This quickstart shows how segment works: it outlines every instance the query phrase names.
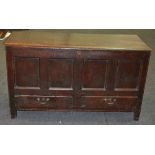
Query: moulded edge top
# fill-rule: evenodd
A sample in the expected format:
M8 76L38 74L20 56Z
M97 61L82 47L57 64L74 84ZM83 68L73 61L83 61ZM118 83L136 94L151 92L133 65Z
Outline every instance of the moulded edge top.
M78 33L66 32L68 33L62 32L50 32L37 31L30 30L26 31L20 31L14 32L9 36L11 37L7 38L4 44L6 46L15 46L32 47L51 48L55 48L76 49L86 49L111 50L128 50L147 51L151 51L151 48L146 45L137 35L133 35L115 34L92 34Z

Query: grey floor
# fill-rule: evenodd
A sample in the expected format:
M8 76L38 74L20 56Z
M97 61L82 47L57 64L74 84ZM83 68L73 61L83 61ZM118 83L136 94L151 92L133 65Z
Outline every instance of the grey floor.
M131 113L107 113L99 112L101 113L87 112L18 112L18 117L15 119L11 120L10 117L9 109L8 94L7 85L6 72L5 49L3 45L1 40L0 43L0 124L17 125L37 125L41 124L42 125L47 124L52 125L56 124L69 125L131 125L144 125L151 124L149 125L155 124L155 102L154 104L155 98L155 30L89 30L85 31L81 30L70 30L73 31L87 33L103 33L130 34L138 34L153 50L150 61L149 69L147 79L144 96L143 101L142 109L139 121L133 121L133 114ZM69 31L67 30L60 30L63 31ZM55 31L59 31L57 30L52 30ZM45 30L48 31L50 30Z

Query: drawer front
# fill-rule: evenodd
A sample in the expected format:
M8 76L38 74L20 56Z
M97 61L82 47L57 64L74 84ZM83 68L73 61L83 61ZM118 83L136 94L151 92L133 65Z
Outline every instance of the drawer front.
M107 111L132 111L138 101L138 98L136 97L94 97L86 96L81 98L81 103L80 103L78 108L83 109L94 110L92 109Z
M15 97L14 100L16 108L20 110L25 109L25 110L28 109L37 110L37 109L39 110L44 109L42 110L47 109L47 110L50 109L68 109L73 107L73 101L72 97L66 96L68 97L62 96L64 97L53 97L49 96L51 97L43 96L30 96L22 97L18 96L20 97Z

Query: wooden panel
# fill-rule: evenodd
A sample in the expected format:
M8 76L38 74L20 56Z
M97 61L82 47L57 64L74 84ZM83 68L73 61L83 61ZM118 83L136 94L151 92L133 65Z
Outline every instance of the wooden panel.
M7 69L7 74L8 86L9 100L10 110L11 118L15 118L17 115L17 111L13 100L14 94L14 84L15 80L14 73L14 59L13 54L12 52L8 50L6 53L6 57Z
M48 84L50 89L58 89L56 88L60 89L67 88L72 89L73 85L73 60L71 59L49 59L48 62L49 62L48 65Z
M83 89L105 89L106 85L106 80L107 66L107 62L109 61L105 60L85 60L82 67L82 82L81 82Z
M18 57L13 58L15 59L15 83L16 87L39 87L39 58L30 58Z
M115 76L115 90L122 90L126 91L124 90L131 91L138 90L139 86L140 78L141 77L142 65L140 60L138 61L123 60L119 60L117 63L116 71Z

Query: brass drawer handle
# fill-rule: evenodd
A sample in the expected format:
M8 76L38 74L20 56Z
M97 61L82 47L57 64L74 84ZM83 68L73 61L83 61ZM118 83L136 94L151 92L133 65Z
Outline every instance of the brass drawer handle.
M47 104L48 101L50 101L50 98L39 98L39 96L36 100L38 101L36 102L40 102L38 103L44 105Z
M109 105L114 105L116 103L117 99L115 98L105 98L104 101Z

